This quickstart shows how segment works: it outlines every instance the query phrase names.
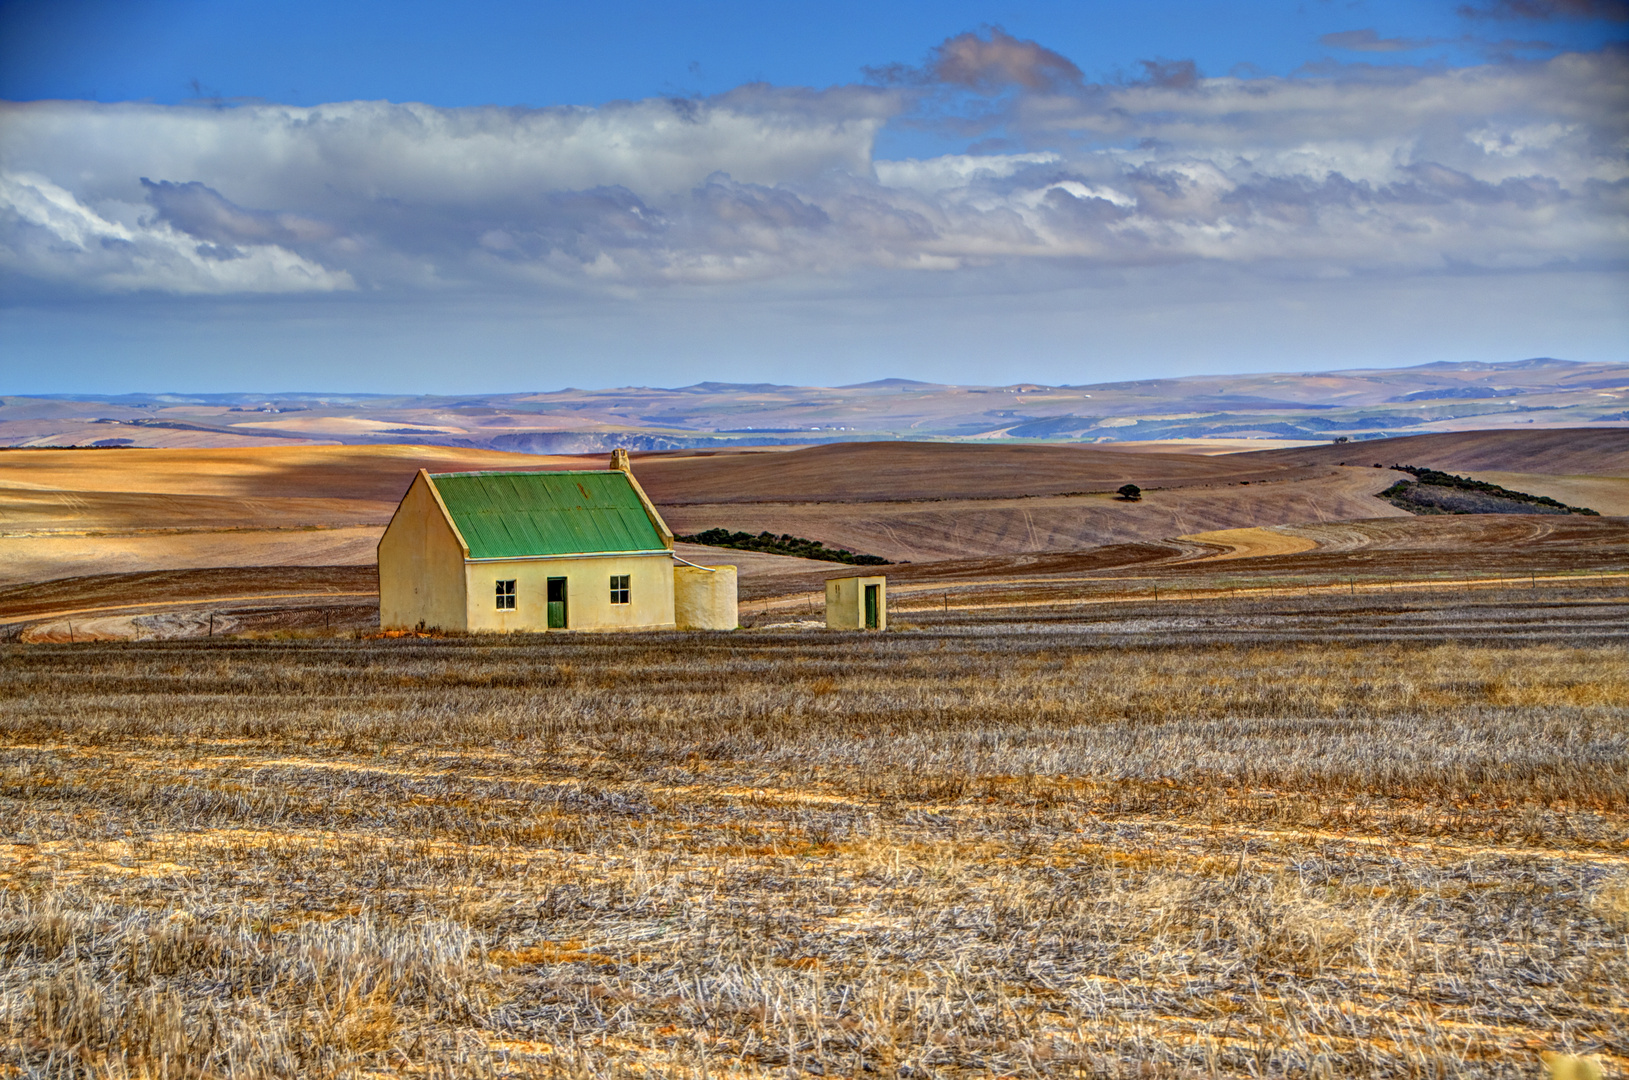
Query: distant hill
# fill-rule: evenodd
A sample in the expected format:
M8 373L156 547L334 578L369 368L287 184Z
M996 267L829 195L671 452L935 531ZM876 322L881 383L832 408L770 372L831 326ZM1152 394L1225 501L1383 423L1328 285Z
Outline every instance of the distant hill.
M644 451L894 440L1009 443L1114 443L1171 440L1272 440L1309 443L1359 442L1427 432L1629 426L1629 364L1585 363L1548 358L1501 362L1439 362L1407 368L1204 376L1048 386L1024 382L993 386L956 386L890 377L838 388L706 381L676 388L631 387L447 396L282 393L0 396L0 446L122 446L153 447L331 444L415 444L549 454L598 452L617 446Z

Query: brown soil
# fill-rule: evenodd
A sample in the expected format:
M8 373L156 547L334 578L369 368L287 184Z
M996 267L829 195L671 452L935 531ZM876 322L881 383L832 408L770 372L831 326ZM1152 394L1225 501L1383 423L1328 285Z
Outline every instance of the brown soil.
M883 567L896 600L910 593L946 591L964 601L999 599L1034 600L1123 597L1128 589L1225 590L1233 588L1321 588L1338 583L1391 587L1412 582L1435 589L1451 582L1483 582L1629 571L1629 518L1488 515L1419 518L1413 516L1280 527L1266 533L1285 542L1259 545L1251 556L1226 558L1236 546L1249 546L1251 529L1194 535L1156 543L1110 545L1083 551L1004 555ZM813 596L826 578L857 572L845 567L819 574L790 574L742 581L742 596L750 602Z
M217 599L283 593L296 594L377 592L377 570L372 565L199 569L98 575L0 588L0 622L72 610L112 610L164 602L187 603Z
M1421 552L1444 553L1470 551L1504 554L1565 554L1576 556L1591 553L1629 556L1629 519L1549 515L1458 515L1417 518L1400 518L1286 526L1281 530L1315 540L1322 552Z
M18 450L0 452L0 492L13 488L123 493L128 492L227 496L242 499L337 499L397 503L419 467L441 472L486 469L534 469L600 467L583 464L584 458L543 456L432 446L389 445L158 449L134 449L114 451Z
M235 496L112 491L40 490L0 487L0 527L9 535L46 531L185 529L233 527L246 528L283 528L291 526L329 526L359 524L387 524L397 505L397 500L286 497L244 498Z
M547 457L436 447L291 447L93 451L16 450L0 453L0 584L129 571L238 566L371 564L380 533L418 467L441 471L599 467L580 458Z
M237 529L173 531L147 530L112 533L69 532L0 537L0 584L33 582L95 574L216 567L269 567L343 564L373 566L381 525L332 528Z
M678 531L690 533L713 527L792 534L894 560L915 562L1027 552L1073 550L1127 542L1150 542L1211 530L1408 514L1372 496L1395 480L1397 473L1334 467L1312 478L1194 485L1148 490L1137 503L1106 495L840 503L700 502L662 506L665 518Z
M1517 572L1612 568L1623 564L1622 525L1589 519L1475 518L1417 519L1372 497L1397 476L1389 471L1321 463L1351 445L1216 456L1127 452L1074 446L985 446L889 443L836 445L789 451L638 455L637 472L678 532L720 527L798 535L897 561L883 571L902 584L1119 573L1159 566L1162 574L1216 573L1222 565L1255 573L1439 574L1463 567ZM285 447L249 450L18 451L0 454L0 552L0 583L215 567L323 567L371 564L381 525L415 469L599 467L601 457L550 457L426 447ZM1614 446L1629 442L1623 432L1588 430L1566 433L1472 433L1358 444L1370 451L1389 448L1412 464L1455 465L1438 451L1558 463L1577 474L1617 467ZM727 550L686 547L691 561L739 565L745 598L799 593L852 568ZM1185 544L1168 538L1263 527L1319 545L1301 554L1246 545L1227 563L1195 570L1197 561L1235 549L1232 542ZM1112 489L1129 480L1146 489L1141 502L1058 492Z
M1471 471L1506 471L1563 475L1629 476L1629 430L1603 427L1524 431L1475 431L1427 434L1379 440L1265 451L1238 455L1234 462L1241 468L1253 461L1277 467L1347 464L1412 465L1459 473Z
M1199 542L1225 545L1228 550L1223 553L1208 557L1213 561L1295 554L1313 549L1318 545L1313 540L1268 529L1250 528L1210 531L1181 538Z
M1236 483L1242 480L1290 480L1325 474L1324 468L1236 455L1136 454L1072 445L1031 446L917 443L855 443L812 447L778 454L680 452L637 456L636 472L643 486L660 506L769 502L888 502L912 500L988 499L1112 491L1129 482L1147 488Z
M637 473L676 531L693 532L716 526L797 535L898 561L1075 549L1224 528L1402 513L1371 497L1385 478L1367 471L1294 466L1237 465L1245 457L1125 452L1069 446L984 446L886 443L827 446L791 451L640 455ZM441 471L601 467L602 456L548 457L429 447L389 446L188 450L16 451L0 454L0 583L111 572L237 565L360 563L370 561L379 531L418 467ZM1149 492L1134 504L1106 495L1127 481Z

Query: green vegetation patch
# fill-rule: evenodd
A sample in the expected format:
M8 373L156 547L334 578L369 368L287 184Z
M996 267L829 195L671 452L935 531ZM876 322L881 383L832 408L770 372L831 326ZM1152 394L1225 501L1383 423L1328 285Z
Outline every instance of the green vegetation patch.
M1514 491L1497 485L1426 468L1394 465L1393 469L1411 474L1414 481L1399 481L1377 496L1416 515L1455 514L1517 513L1600 515L1592 509L1570 506L1551 498Z
M744 532L734 532L721 528L714 528L692 535L676 536L677 540L711 546L761 552L857 565L889 565L890 561L874 555L856 553L840 548L829 548L819 541L783 534L777 536L767 531L755 535Z

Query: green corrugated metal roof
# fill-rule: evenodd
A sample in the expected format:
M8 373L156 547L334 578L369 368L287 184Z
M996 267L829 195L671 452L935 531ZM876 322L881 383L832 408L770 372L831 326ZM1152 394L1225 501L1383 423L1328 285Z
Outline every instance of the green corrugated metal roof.
M664 544L627 476L620 471L492 472L433 474L431 479L468 546L470 558L506 558L583 553L663 550Z

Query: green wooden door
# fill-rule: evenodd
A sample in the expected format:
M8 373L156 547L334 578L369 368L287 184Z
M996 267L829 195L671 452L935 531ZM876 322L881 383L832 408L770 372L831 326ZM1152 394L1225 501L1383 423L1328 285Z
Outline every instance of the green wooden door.
M879 585L866 585L864 589L865 595L865 625L867 629L878 629Z
M568 624L566 578L547 578L547 628L552 629L566 629Z

